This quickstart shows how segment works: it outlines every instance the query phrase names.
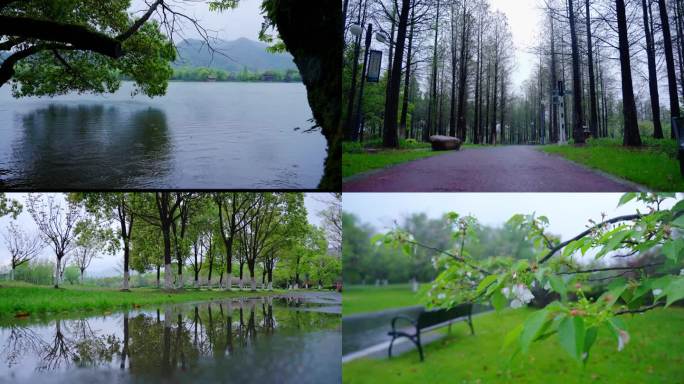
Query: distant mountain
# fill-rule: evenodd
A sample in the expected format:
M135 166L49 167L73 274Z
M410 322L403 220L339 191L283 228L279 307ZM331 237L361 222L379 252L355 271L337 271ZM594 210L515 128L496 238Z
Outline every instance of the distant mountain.
M219 41L213 44L213 48L221 53L215 52L212 59L211 53L202 40L189 39L177 45L179 56L173 67L189 66L194 67L209 67L234 72L240 71L245 67L251 71L281 70L296 69L293 58L289 53L275 54L266 51L267 45L261 42L242 38L232 41Z

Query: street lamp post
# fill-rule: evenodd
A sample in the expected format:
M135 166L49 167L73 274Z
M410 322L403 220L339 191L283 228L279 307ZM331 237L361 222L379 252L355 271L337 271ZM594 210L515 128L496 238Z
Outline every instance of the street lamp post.
M367 67L367 63L372 37L373 24L369 23L367 29L365 43L365 48L364 57L361 75L361 81L359 93L358 107L357 108L353 128L354 126L354 137L359 137L362 109L363 98ZM358 25L355 25L350 28L351 33L358 37L363 32L362 27ZM363 141L362 136L359 140Z

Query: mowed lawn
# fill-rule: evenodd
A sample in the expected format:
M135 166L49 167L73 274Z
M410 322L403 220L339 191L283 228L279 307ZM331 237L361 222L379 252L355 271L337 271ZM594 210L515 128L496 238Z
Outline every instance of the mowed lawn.
M385 286L355 286L345 287L343 294L343 315L348 315L360 313L372 312L409 306L422 305L420 293L413 293L409 284L397 284Z
M133 308L148 305L169 303L216 300L237 297L246 297L261 296L280 293L285 291L275 291L271 292L261 291L255 292L245 291L203 290L191 289L169 292L154 288L135 288L128 292L112 289L69 286L58 289L47 286L39 286L23 283L1 282L0 287L0 318L20 316L32 316L55 313L79 311L98 311Z
M684 383L684 308L672 307L667 309L658 308L641 315L623 316L632 339L620 353L617 349L617 341L610 331L604 328L600 329L588 363L584 369L568 356L559 344L555 335L541 342L533 343L528 355L518 355L511 361L511 350L502 350L504 335L532 313L531 309L509 310L477 316L473 319L476 336L471 336L465 322L453 327L451 336L429 345L425 349L426 362L420 364L417 352L413 351L391 360L360 359L343 365L343 384L379 383L387 384L398 383L614 383Z
M446 154L443 152L434 152L430 149L409 149L405 150L383 150L376 153L344 153L342 159L342 174L344 178L364 173L373 170L381 169L404 163L429 157Z
M637 183L645 186L652 190L667 192L678 192L684 190L684 180L680 173L679 163L676 157L676 144L671 140L656 140L644 137L644 146L640 148L626 148L618 141L609 139L591 140L584 146L579 147L574 145L556 146L545 146L540 149L547 153L559 155L567 159L581 164Z

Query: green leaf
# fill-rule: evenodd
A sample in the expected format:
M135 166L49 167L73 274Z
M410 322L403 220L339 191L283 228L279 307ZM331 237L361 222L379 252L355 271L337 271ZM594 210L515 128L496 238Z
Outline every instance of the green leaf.
M680 216L671 223L672 225L680 228L684 228L684 216Z
M379 242L383 240L385 236L384 234L380 233L381 234L377 234L371 237L370 241L371 245L375 245Z
M671 240L665 243L662 248L662 251L665 256L675 262L678 262L679 258L684 254L684 239L680 238L679 239Z
M524 354L527 352L532 341L538 337L544 325L547 321L548 311L543 309L533 314L525 321L522 333L520 339L520 346Z
M405 254L410 256L411 254L411 245L407 243L406 243L402 245L402 250L404 253Z
M497 280L498 276L496 275L488 275L480 282L477 288L477 292L478 294L482 293L485 289L487 289L490 284Z
M549 281L550 285L553 290L561 295L562 302L567 300L567 287L559 277L554 275L550 275L549 277Z
M583 318L578 316L570 316L563 319L559 325L558 332L560 344L572 357L579 361L582 357L582 353L584 352L585 332Z
M680 200L673 206L671 210L674 212L684 211L684 200Z
M680 300L680 299L684 298L684 278L677 278L671 282L665 290L667 297L666 307L667 307L676 301Z
M587 329L586 328L583 350L583 352L586 353L586 357L583 356L583 360L586 364L590 351L590 350L597 337L597 327L591 327Z
M492 305L495 309L496 311L500 311L501 309L505 308L508 303L508 301L505 296L501 293L501 290L496 290L491 296L490 300Z
M605 292L600 296L599 301L607 303L607 306L613 306L618 299L623 293L627 287L627 285L621 285L613 288Z
M600 258L607 253L612 251L620 247L623 240L631 235L633 231L629 230L622 230L614 233L608 240L600 252L596 255L596 259Z
M637 193L624 193L619 202L618 207L623 205L629 202L637 197Z
M523 328L523 323L520 323L514 328L505 335L503 347L504 349L511 345L515 340L519 338L522 332Z

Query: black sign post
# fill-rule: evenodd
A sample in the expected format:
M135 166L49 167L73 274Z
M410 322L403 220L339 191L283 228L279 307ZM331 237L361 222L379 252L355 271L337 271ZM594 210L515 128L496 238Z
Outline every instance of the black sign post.
M382 58L382 51L372 50L370 53L369 59L367 81L374 83L378 83L380 79L380 75Z

